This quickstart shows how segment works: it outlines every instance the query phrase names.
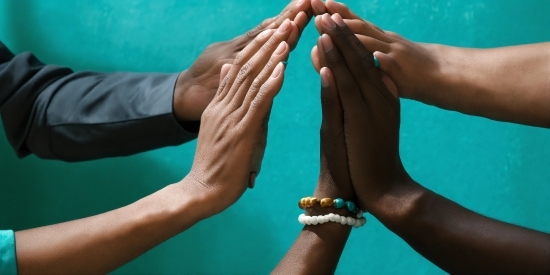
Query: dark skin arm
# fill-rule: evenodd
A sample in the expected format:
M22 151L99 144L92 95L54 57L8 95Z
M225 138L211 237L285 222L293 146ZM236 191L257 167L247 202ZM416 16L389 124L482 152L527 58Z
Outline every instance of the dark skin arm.
M398 98L388 90L380 78L380 71L373 66L372 53L367 50L338 14L330 16L326 14L321 20L326 34L322 36L322 47L318 46L319 52L324 53L328 66L334 73L344 112L344 124L351 179L361 205L379 219L383 224L402 238L425 257L441 268L450 273L515 273L546 274L550 273L550 235L502 222L480 215L428 190L410 178L402 165L399 154L399 141L400 107Z
M320 73L321 77L321 97L323 116L321 128L321 170L314 197L321 198L343 198L347 200L356 200L351 183L344 137L343 112L335 82L331 71L327 68L323 68ZM275 269L272 274L333 274L336 269L338 262L351 230L351 226L331 222L320 225L306 225L291 248ZM307 215L325 215L329 213L335 213L346 216L351 214L345 210L332 208L328 209L318 207L307 211Z
M383 30L358 16L344 4L332 0L328 0L324 3L319 0L311 0L314 14L322 14L326 12L331 14L339 13L350 28L369 51L374 53L381 63L380 71L384 72L395 83L401 97L416 100L442 108L492 119L541 127L550 128L550 43L543 43L486 49L464 48L435 44L415 43L395 33ZM315 51L313 61L316 68L321 68ZM322 33L321 24L316 20L316 25Z

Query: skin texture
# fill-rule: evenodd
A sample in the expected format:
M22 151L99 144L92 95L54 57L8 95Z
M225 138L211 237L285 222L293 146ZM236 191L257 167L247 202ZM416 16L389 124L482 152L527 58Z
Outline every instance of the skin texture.
M132 204L106 213L87 218L49 226L16 232L16 247L19 274L75 274L106 273L111 271L198 222L222 211L236 201L246 189L254 152L261 142L261 137L274 98L282 86L284 75L284 66L280 62L287 59L290 49L288 39L298 31L296 24L287 19L281 25L277 31L268 30L259 35L238 54L232 65L225 66L221 73L221 84L213 99L202 115L196 155L191 172L182 180Z
M287 19L293 20L299 30L288 39L288 43L293 50L297 44L301 33L307 24L311 16L310 7L310 1L303 1L293 0L283 9L279 15L265 20L260 24L244 34L236 37L231 40L212 44L207 47L195 61L191 67L180 74L175 87L174 96L174 110L176 118L183 123L188 122L199 121L204 110L211 101L217 91L220 84L220 75L221 69L224 64L232 64L239 52L243 50L258 34L265 30L272 29L276 29ZM302 15L298 16L302 11Z
M314 195L317 199L326 197L335 198L339 197L347 200L355 200L355 195L349 173L348 161L345 142L343 119L344 115L333 75L329 68L323 68L320 73L322 81L321 98L323 117L320 134L321 146L320 151L321 166L318 183ZM333 223L327 223L320 225L306 225L301 232L293 245L272 273L277 274L317 274L334 273L346 242L351 230L350 226ZM308 215L324 215L330 213L335 213L346 216L350 215L346 210L328 209L318 207L314 209L308 209Z
M378 58L381 64L380 70L393 81L401 97L412 99L442 108L497 120L550 128L550 47L550 43L544 43L488 49L472 49L433 44L414 43L393 32L385 31L358 16L343 4L332 0L328 0L324 3L319 0L310 0L315 15L339 13L364 46ZM320 69L318 54L316 49L312 53L312 60L316 69ZM324 32L317 16L315 24L320 32Z
M333 71L344 114L344 128L350 174L355 192L361 205L375 216L387 227L402 238L422 255L444 270L450 273L515 273L546 274L550 272L550 235L487 218L462 207L457 204L426 189L410 178L400 161L398 143L399 125L399 101L380 80L380 73L373 65L372 53L367 50L338 13L331 16L327 14L320 18L326 32L321 38L322 46L317 45L319 52L324 52L327 66Z

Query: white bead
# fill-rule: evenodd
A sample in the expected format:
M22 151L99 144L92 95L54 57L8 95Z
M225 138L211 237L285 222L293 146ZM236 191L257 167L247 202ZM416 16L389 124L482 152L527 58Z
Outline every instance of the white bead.
M343 216L341 216L340 219L341 219L340 223L343 225L346 225L347 223L347 218Z
M341 219L340 215L336 214L334 214L334 222L340 222L341 220Z
M336 216L332 213L328 214L327 216L329 220L329 221L334 222L334 217Z
M306 216L305 219L305 221L307 225L311 225L312 220L310 216Z
M360 219L356 219L356 220L353 226L354 228L358 228L361 227L361 223Z
M366 218L362 217L364 218L359 219L361 220L361 226L364 226L366 223Z
M301 224L305 225L306 224L305 221L305 216L304 214L300 214L298 218L298 220Z
M318 223L318 218L315 216L311 217L312 219L311 225L312 224L313 225L317 225Z
M318 224L323 224L324 222L324 220L322 216L318 216L317 218L318 222Z
M356 217L358 218L362 218L363 216L363 211L362 210L358 210Z
M327 223L328 222L328 218L325 214L324 216L320 216L321 220L322 218L323 223Z
M350 226L354 224L355 224L355 219L351 217L347 217L346 220L347 218L347 225L351 225Z

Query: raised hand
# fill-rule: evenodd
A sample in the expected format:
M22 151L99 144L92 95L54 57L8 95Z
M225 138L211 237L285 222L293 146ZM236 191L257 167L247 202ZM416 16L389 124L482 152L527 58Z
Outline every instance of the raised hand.
M309 21L310 1L292 1L280 14L275 17L264 20L261 24L249 31L229 41L212 44L199 56L190 68L182 73L178 78L175 89L174 100L174 108L177 119L182 122L200 120L202 113L211 100L218 89L220 82L220 72L223 65L233 63L238 53L242 50L260 33L264 30L278 28L285 19L293 20L294 24L298 27L298 31L293 32L287 40L291 50L295 47L303 30Z
M321 53L321 62L333 72L337 89L343 106L345 139L351 179L361 206L365 209L375 213L380 201L391 197L394 192L399 192L403 182L409 178L401 163L399 151L400 104L398 98L387 89L374 65L372 53L366 49L352 31L348 28L339 14L329 15L325 13L320 19L326 34L322 35L317 44L317 48Z
M187 178L191 179L199 190L212 200L211 208L208 213L215 214L220 212L235 202L246 189L251 171L258 162L258 154L263 156L263 146L259 145L265 137L265 127L273 99L282 86L284 66L281 62L287 59L290 47L286 41L298 30L297 25L286 19L277 30L266 30L256 37L236 58L231 66L224 66L221 85L213 99L204 112L201 121L201 130L199 134L196 154L192 169Z
M314 195L317 199L327 198L342 198L346 200L356 200L350 176L344 131L344 113L333 74L329 68L325 67L320 70L321 82L321 100L323 116L320 133L320 157L321 163L318 183ZM350 226L331 222L320 225L306 225L291 248L271 274L330 274L335 272L337 264L351 230ZM310 215L328 215L327 209L318 207L307 208ZM329 209L333 213L344 215L351 214L345 209Z

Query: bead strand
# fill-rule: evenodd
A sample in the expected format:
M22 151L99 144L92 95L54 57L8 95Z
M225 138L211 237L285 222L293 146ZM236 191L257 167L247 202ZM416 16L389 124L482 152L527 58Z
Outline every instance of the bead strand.
M314 206L318 204L323 208L328 208L333 206L338 209L342 208L345 206L349 211L356 214L358 210L354 202L350 201L345 201L341 198L331 199L333 198L324 198L320 200L315 197L306 197L301 199L298 203L299 208L304 209Z
M364 215L360 209L355 217L357 218L351 217L347 217L332 213L326 215L314 216L307 216L304 214L299 214L298 220L301 224L306 225L314 225L323 224L329 222L334 222L339 223L343 225L349 225L358 228L364 226L366 223L366 218L362 216Z

